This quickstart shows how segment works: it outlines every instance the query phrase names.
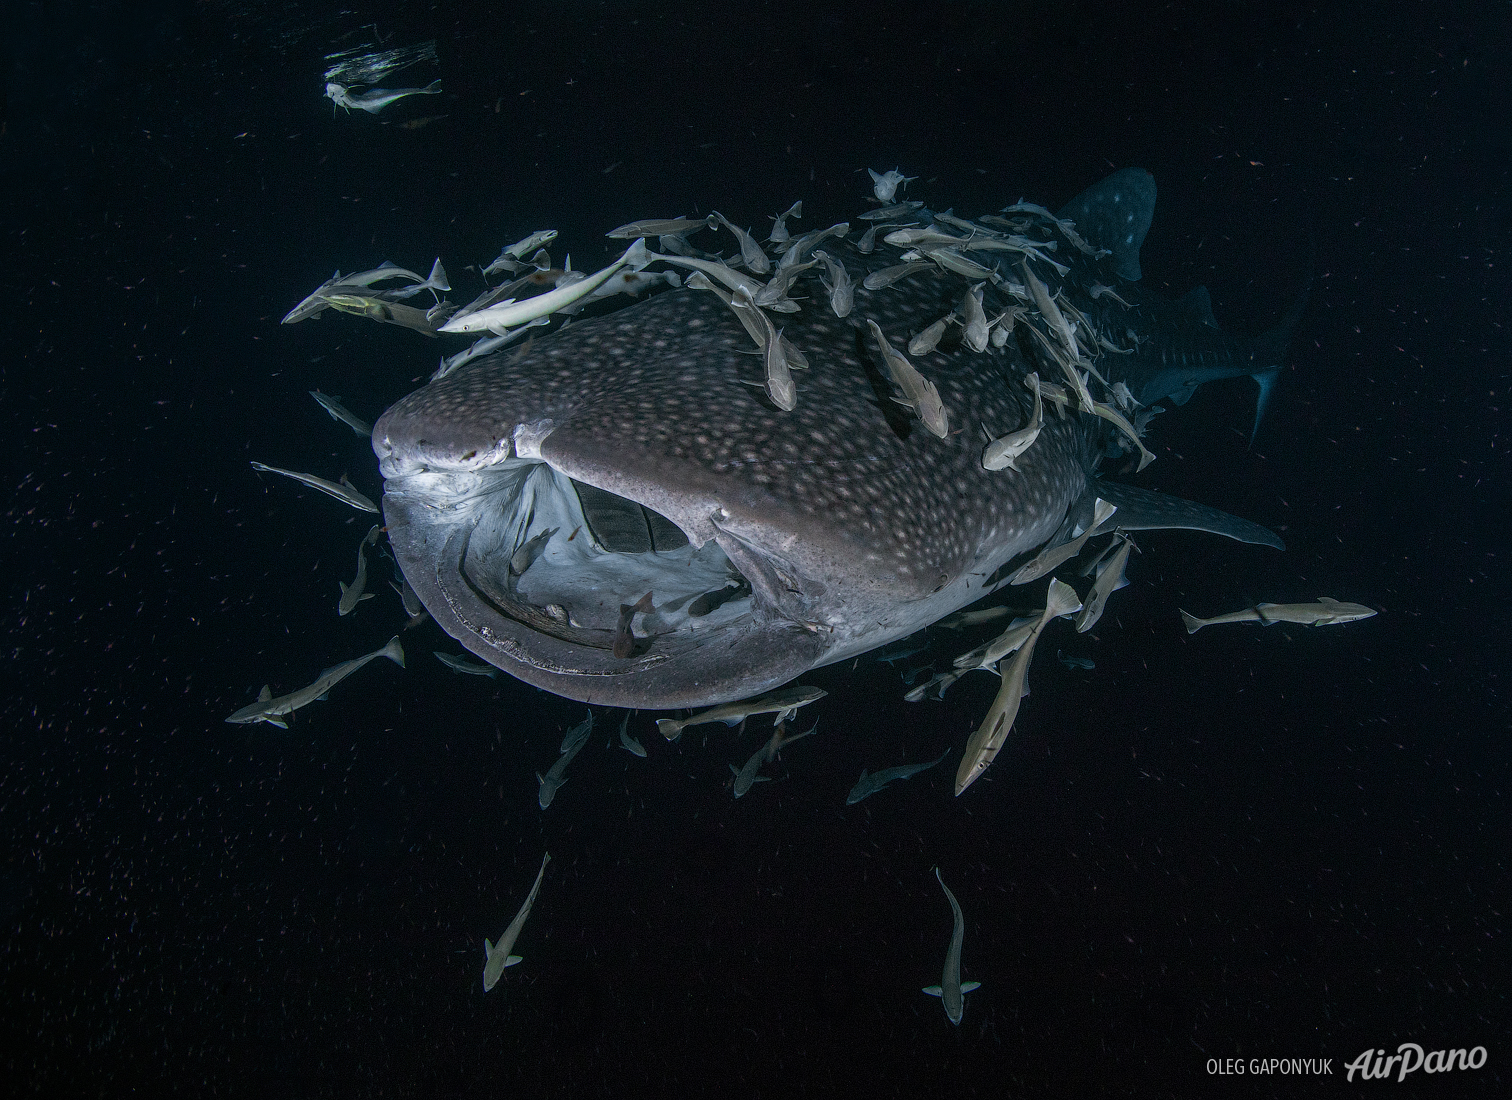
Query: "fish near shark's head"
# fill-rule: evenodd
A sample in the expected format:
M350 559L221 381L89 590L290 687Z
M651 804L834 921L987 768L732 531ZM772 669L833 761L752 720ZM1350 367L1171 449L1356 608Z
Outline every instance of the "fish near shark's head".
M570 327L517 351L482 357L401 400L376 423L372 439L386 480L384 506L390 540L407 579L442 627L479 656L526 682L576 701L645 709L697 706L745 698L923 627L980 594L980 580L1014 551L1047 538L1083 485L1085 465L1073 434L1045 433L1043 474L1026 474L1034 506L1018 507L987 482L974 436L937 440L879 396L874 355L860 326L812 307L787 319L787 336L805 348L814 368L796 374L801 401L791 413L775 409L759 388L763 364L732 312L711 293L679 290ZM997 377L965 371L938 378L948 401L1026 417L1029 400ZM927 308L900 289L868 305L896 343L941 296L932 288ZM649 591L652 612L634 609Z

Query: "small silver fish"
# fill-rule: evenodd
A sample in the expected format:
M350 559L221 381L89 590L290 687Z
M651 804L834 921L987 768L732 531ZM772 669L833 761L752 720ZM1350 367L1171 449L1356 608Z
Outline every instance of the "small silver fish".
M964 994L981 987L979 982L962 983L960 979L960 965L964 931L964 921L961 908L954 895L944 883L937 866L934 872L951 905L953 916L953 931L943 970L941 985L924 987L925 994L940 997L947 1017L953 1025L959 1026L964 1014Z
M958 797L987 769L1005 742L1013 726L1025 688L1025 680L1037 639L1046 625L1055 618L1075 613L1082 606L1075 592L1069 585L1052 578L1045 609L1029 635L1012 658L1007 668L1001 671L1002 681L997 695L978 729L968 741L956 776L955 793Z
M620 746L640 758L646 758L648 754L643 744L628 733L628 723L632 712L626 710L619 732Z
M758 774L761 767L775 759L782 748L817 731L817 723L806 732L785 737L786 721L779 720L769 741L746 761L740 770L730 766L734 776L732 792L737 799L748 793L754 783L766 779Z
M934 384L920 374L904 356L893 347L876 322L868 319L867 323L882 353L890 375L905 396L898 403L913 410L927 430L941 440L949 436L948 414Z
M919 209L924 205L922 201L904 201L884 206L858 215L859 220L874 221L886 221L898 216L909 214Z
M713 216L701 218L651 219L633 222L619 227L606 234L607 238L628 239L668 236L681 237L702 228L712 228L714 221Z
M427 311L370 295L351 294L337 287L323 293L323 300L331 307L340 312L362 317L381 323L385 323L407 328L429 337L435 337L437 329L433 319Z
M812 255L823 264L825 269L824 283L830 294L830 305L837 318L844 318L851 312L854 302L854 283L845 268L843 262L833 259L827 252L816 250Z
M240 724L263 722L283 728L288 728L284 716L311 703L324 699L334 686L370 662L384 656L404 668L405 657L397 635L383 647L361 657L335 665L321 673L313 683L288 695L273 698L269 684L264 686L256 702L236 711L225 720L229 723Z
M1051 572L1059 566L1077 555L1096 529L1106 522L1117 510L1117 506L1099 497L1095 499L1093 520L1089 527L1078 537L1060 545L1041 550L1037 556L1014 573L1010 579L1010 584L1017 585L1031 582Z
M925 355L934 351L942 337L949 323L956 318L956 314L950 313L927 327L911 339L908 345L908 353L917 356Z
M561 528L553 527L540 532L519 546L511 556L508 567L511 577L517 577L523 575L535 561L539 559L551 537Z
M873 193L877 201L884 203L892 203L894 199L899 186L919 177L905 177L896 167L895 169L882 174L868 168L873 184Z
M634 605L620 605L620 615L614 639L612 652L617 659L627 659L633 656L635 651L636 638L632 629L634 616L638 614L649 614L653 609L653 594L649 590Z
M544 856L533 886L521 908L507 929L494 944L490 945L485 936L485 967L483 975L483 982L485 993L491 990L501 977L505 968L523 961L521 957L510 953L522 930L525 922L538 895L546 867L551 857L548 852Z
M822 689L800 685L792 685L748 700L725 704L699 712L686 719L657 719L658 730L668 740L675 740L686 726L717 722L733 727L752 714L775 713L779 722L794 716L800 707L824 697L828 693Z
M459 674L480 676L495 679L499 674L499 669L485 663L470 661L464 658L441 651L433 651L433 655L442 663Z
M341 593L338 605L338 614L343 617L355 611L361 601L373 598L372 594L365 592L367 569L366 548L370 545L375 544L381 531L381 526L375 524L359 543L357 554L357 565L355 577L351 585L338 581Z
M710 214L735 236L740 250L743 264L752 272L758 274L765 274L771 270L771 262L762 249L749 232L735 225L716 210Z
M397 100L408 96L421 94L428 95L441 93L439 78L423 88L389 89L374 89L370 92L354 95L349 90L349 86L331 82L326 83L325 95L332 100L334 105L346 110L359 109L375 114Z
M860 777L848 795L846 801L846 805L852 805L880 791L890 783L907 778L936 766L948 756L950 750L948 749L935 760L916 764L907 764L879 770L870 774L863 768Z
M784 244L790 240L790 234L786 225L786 220L790 218L801 218L802 208L802 200L798 200L784 213L774 217L774 226L768 239L769 243Z
M978 283L966 290L960 307L964 331L963 340L972 351L980 353L986 350L989 340L989 329L983 304L984 284Z
M877 290L889 287L903 278L925 271L935 272L939 269L933 264L926 262L908 262L874 271L865 276L861 285L868 290Z
M356 490L344 475L339 483L334 483L316 476L267 465L253 460L251 465L255 470L279 474L290 478L327 494L359 510L375 513L379 513L380 509L368 498Z
M370 437L372 432L372 425L360 419L340 404L340 398L326 395L318 391L308 391L314 400L324 408L333 419L348 426L357 436Z
M1025 380L1034 395L1034 405L1030 423L1024 428L988 442L982 454L982 465L986 470L995 471L1007 468L1017 471L1015 460L1027 452L1036 440L1043 425L1043 405L1037 373L1031 372Z
M1338 601L1328 597L1319 597L1317 602L1312 604L1288 604L1260 603L1251 608L1206 619L1201 619L1181 611L1188 633L1193 633L1205 626L1233 622L1259 622L1267 626L1279 622L1288 622L1312 626L1343 624L1373 617L1378 612L1364 605Z

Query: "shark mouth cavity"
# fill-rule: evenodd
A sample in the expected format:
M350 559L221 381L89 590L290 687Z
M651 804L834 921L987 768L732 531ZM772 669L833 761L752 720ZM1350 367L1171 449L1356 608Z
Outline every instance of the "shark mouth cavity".
M725 534L691 540L683 525L632 497L572 477L539 456L539 444L521 447L519 437L507 457L481 462L469 455L466 470L401 464L411 472L386 471L384 507L390 538L406 577L445 630L483 659L540 688L589 703L631 707L697 706L752 692L782 683L811 666L825 645L814 633L776 612L771 567L739 539Z

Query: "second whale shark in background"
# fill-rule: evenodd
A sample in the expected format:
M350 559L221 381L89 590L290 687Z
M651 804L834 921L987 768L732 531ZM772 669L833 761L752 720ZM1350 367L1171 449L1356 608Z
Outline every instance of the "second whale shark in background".
M866 279L915 255L883 242L863 254L838 225L825 250L857 280L850 315L837 318L813 271L801 310L783 314L782 338L807 358L800 402L784 412L754 382L747 331L718 295L675 289L601 317L577 322L508 354L483 355L399 401L376 424L372 439L386 481L383 506L390 543L408 581L442 627L476 655L534 686L588 703L646 709L705 706L746 698L914 633L990 593L1009 565L1085 532L1099 497L1117 509L1102 531L1180 527L1281 547L1273 532L1221 512L1098 476L1105 457L1133 463L1129 432L1106 415L1116 393L1143 404L1182 404L1204 381L1250 375L1269 393L1302 301L1271 331L1247 341L1217 329L1204 290L1172 302L1139 287L1139 251L1154 214L1155 184L1147 171L1125 168L1092 187L1050 217L1024 204L978 228L999 247L961 255L936 245L904 280ZM916 360L951 419L942 439L900 407L870 322L894 349L980 291L991 315L1017 319L1008 338L979 350L945 341ZM1028 374L1066 374L1070 395L1009 469L984 469L982 443L1036 423ZM650 591L657 595L630 647L616 646L621 606ZM524 574L508 564L520 546L553 530ZM730 589L737 593L704 615L690 613L704 595ZM1055 300L1054 318L1034 312L1038 298ZM1034 287L1018 282L1034 263ZM971 222L940 220L953 233Z

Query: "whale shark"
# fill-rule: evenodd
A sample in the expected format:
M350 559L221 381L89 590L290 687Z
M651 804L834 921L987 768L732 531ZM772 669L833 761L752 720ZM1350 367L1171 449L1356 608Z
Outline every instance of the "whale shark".
M1134 463L1129 437L1106 414L1116 386L1143 406L1183 404L1200 384L1250 375L1268 396L1302 303L1265 334L1245 340L1219 329L1204 289L1173 302L1140 286L1139 250L1154 218L1155 183L1146 171L1129 168L1100 181L1054 214L1023 203L1005 217L971 222L949 213L940 224L963 243L931 246L928 254L878 242L864 253L835 225L823 248L856 284L849 316L835 316L816 270L794 277L778 338L809 364L792 372L797 405L780 409L762 388L762 354L725 295L677 288L468 363L399 400L376 422L371 439L385 480L382 506L390 543L406 579L438 623L472 653L529 684L587 704L656 710L708 706L749 697L918 631L988 595L1016 563L1086 532L1181 527L1283 548L1271 531L1213 508L1120 483L1105 473ZM976 351L953 330L913 364L938 392L951 429L939 439L893 389L888 354L957 309L965 294L982 295L987 315L1011 330ZM1028 427L1036 416L1029 374L1068 379L1069 404L1043 416L1039 433L1010 469L986 469L982 443ZM868 288L866 275L903 264L913 271ZM896 219L927 228L935 215L923 207ZM1037 297L1054 299L1054 326L1035 308ZM1033 262L1037 285L1031 295L1019 279ZM651 609L621 620L645 592ZM796 241L780 263L804 259ZM1085 409L1089 386L1104 394ZM869 322L892 347L881 349Z

